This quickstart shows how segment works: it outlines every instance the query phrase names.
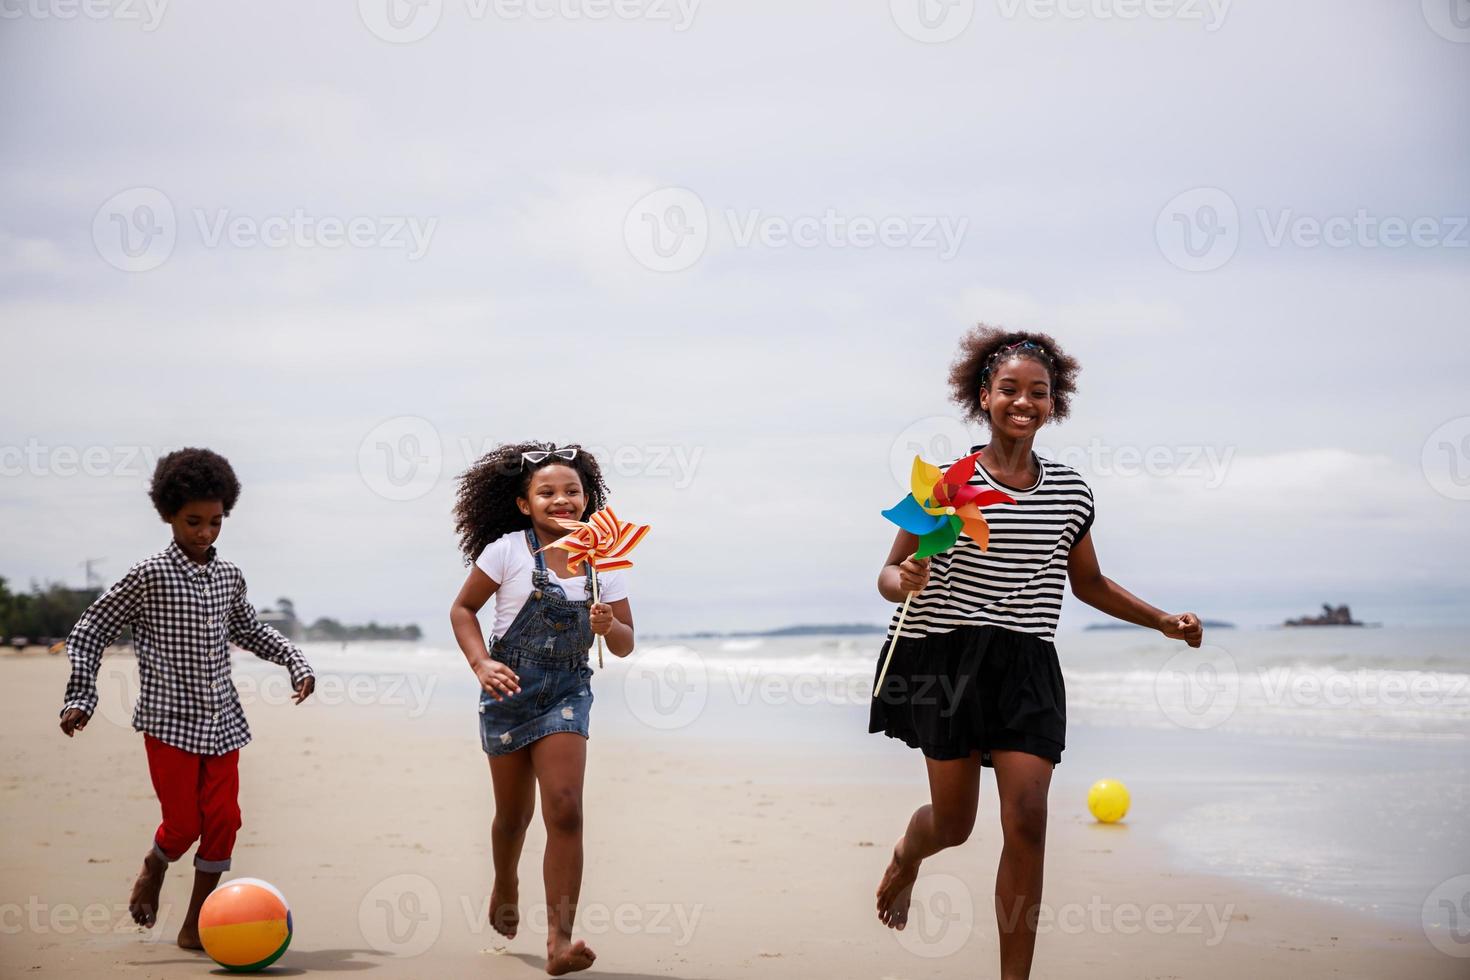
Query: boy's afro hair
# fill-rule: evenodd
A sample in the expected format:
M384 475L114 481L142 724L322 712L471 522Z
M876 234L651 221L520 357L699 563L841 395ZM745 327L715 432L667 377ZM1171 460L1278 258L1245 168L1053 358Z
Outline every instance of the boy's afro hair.
M224 457L210 450L201 448L185 448L164 455L157 462L149 489L150 497L160 517L166 521L171 520L187 503L204 500L219 500L225 514L229 514L237 502L241 488L232 467Z

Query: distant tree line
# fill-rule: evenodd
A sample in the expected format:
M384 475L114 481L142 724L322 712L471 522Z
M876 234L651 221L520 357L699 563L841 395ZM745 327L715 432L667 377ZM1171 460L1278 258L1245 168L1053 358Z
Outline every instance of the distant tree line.
M422 631L415 623L406 626L390 625L380 625L372 621L365 625L346 625L327 617L321 617L305 629L305 639L315 641L337 641L400 640L417 641L422 638Z
M100 589L76 589L54 582L43 586L33 581L29 592L12 592L4 578L0 576L0 640L9 644L23 639L30 644L48 645L64 639L89 606L101 593ZM307 627L296 618L294 605L288 598L277 599L277 608L260 609L261 620L274 626L291 639L318 641L420 640L423 634L417 625L381 625L372 621L365 625L341 623L329 617L321 617ZM127 642L130 638L126 630L120 639Z
M331 617L320 617L308 626L297 617L292 599L282 597L276 600L275 606L260 609L260 618L293 640L340 642L383 640L397 640L418 641L423 637L418 625L381 625L372 620L367 624L343 624Z
M101 592L97 589L73 589L59 583L49 583L43 587L33 581L29 592L12 592L4 578L0 576L0 636L10 643L22 638L33 644L49 644L64 638L89 605Z

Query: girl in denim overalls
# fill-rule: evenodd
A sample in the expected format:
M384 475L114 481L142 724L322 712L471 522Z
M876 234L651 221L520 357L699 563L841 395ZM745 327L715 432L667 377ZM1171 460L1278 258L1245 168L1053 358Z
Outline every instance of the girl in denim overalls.
M621 572L600 573L600 603L591 603L590 562L581 577L568 575L564 550L540 550L566 533L558 519L583 519L604 506L608 492L595 459L575 446L527 443L501 446L477 462L463 475L454 512L465 561L475 563L450 612L456 638L481 685L479 715L481 744L489 759L495 799L492 845L495 878L488 907L492 927L507 937L515 937L519 925L518 860L540 787L547 838L544 872L548 911L547 972L557 975L587 968L596 959L592 949L571 939L582 873L582 793L592 692L588 651L599 634L612 654L626 657L635 645L631 613ZM477 614L493 597L496 621L489 644L484 640Z

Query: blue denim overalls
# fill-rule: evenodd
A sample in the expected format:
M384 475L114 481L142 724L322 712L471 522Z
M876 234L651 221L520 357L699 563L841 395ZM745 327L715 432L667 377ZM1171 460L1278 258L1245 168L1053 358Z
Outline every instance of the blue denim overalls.
M479 707L482 748L489 755L503 755L520 749L541 738L557 732L574 732L588 738L590 709L594 698L589 683L593 673L587 655L594 639L589 620L592 570L589 563L585 570L587 599L573 602L550 577L533 530L527 529L524 534L535 561L533 590L503 637L491 637L490 657L510 667L519 677L520 692L498 702L487 692L481 691Z

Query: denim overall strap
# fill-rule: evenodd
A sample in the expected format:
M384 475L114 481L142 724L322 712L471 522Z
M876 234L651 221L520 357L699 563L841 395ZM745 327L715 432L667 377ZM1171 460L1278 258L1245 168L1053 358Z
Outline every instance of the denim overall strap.
M524 534L535 563L532 592L504 635L495 640L492 655L514 667L521 661L553 665L573 666L584 663L592 641L588 612L590 604L590 577L588 581L588 600L570 600L558 583L552 581L543 556L538 550L534 531L528 529ZM590 576L590 567L585 574Z
M535 563L535 568L533 572L533 582L535 589L543 592L548 591L565 599L565 593L559 584L552 582L545 561L543 552L540 550L539 543L532 529L526 529L524 533Z
M565 599L565 593L558 584L550 581L550 576L546 566L543 553L538 546L538 541L531 529L526 529L525 534L536 564L533 574L533 582L538 589L546 590L548 586ZM593 579L594 571L591 561L584 561L584 596L589 605L593 592Z

